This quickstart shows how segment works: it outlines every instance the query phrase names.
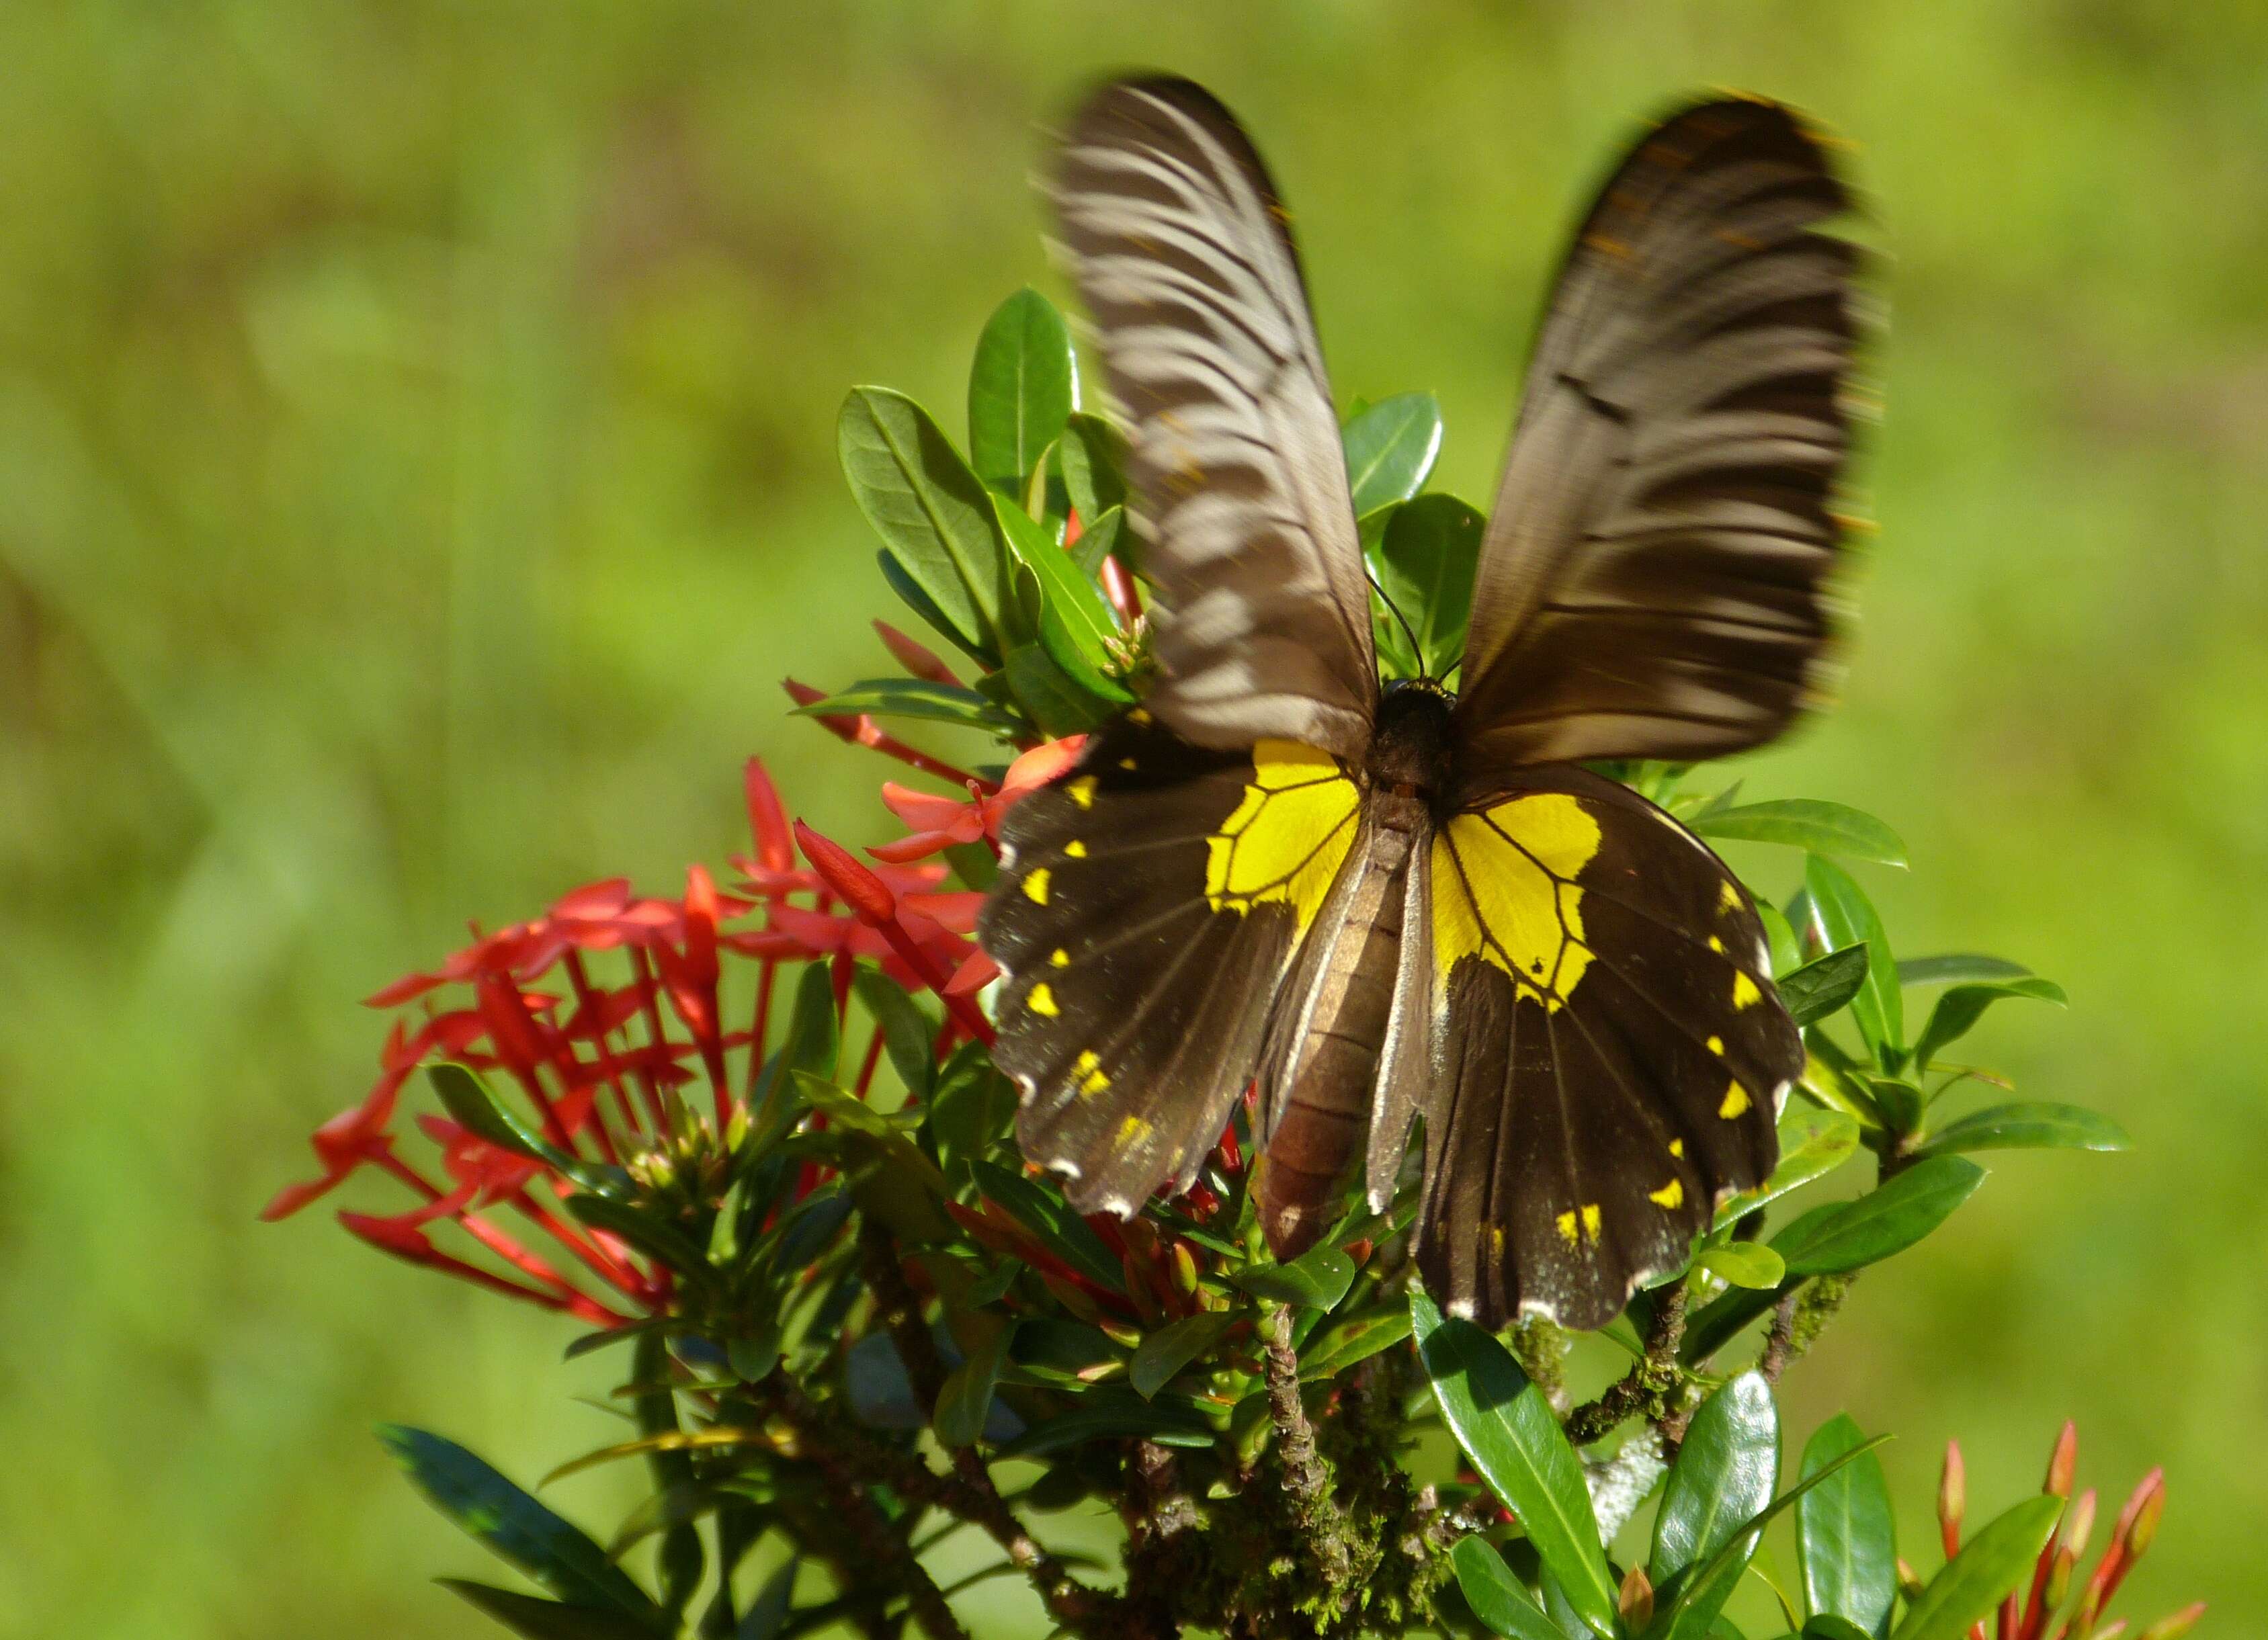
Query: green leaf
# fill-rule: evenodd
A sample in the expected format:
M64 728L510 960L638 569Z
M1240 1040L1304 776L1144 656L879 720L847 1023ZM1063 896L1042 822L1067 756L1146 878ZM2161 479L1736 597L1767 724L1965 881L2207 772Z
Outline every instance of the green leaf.
M809 704L793 709L797 714L815 717L866 715L944 722L998 736L1012 736L1023 728L1018 721L976 690L958 686L911 678L887 678L861 680Z
M1189 1403L1167 1397L1147 1402L1123 1389L1104 1386L1079 1395L1070 1409L1041 1421L998 1449L1000 1459L1037 1456L1090 1442L1123 1437L1142 1437L1172 1446L1210 1446L1215 1432L1204 1415Z
M910 1094L918 1099L930 1097L936 1067L932 1049L941 1027L903 988L879 969L862 964L853 972L853 990L874 1019L881 1032L888 1060Z
M1771 960L1771 970L1776 976L1789 974L1802 964L1800 945L1785 914L1777 907L1760 899L1756 902L1758 916L1765 932Z
M1255 1265L1230 1274L1229 1280L1245 1292L1278 1303L1328 1310L1344 1298L1358 1273L1356 1264L1345 1253L1329 1246L1318 1247L1284 1265Z
M684 1277L704 1272L710 1268L706 1249L654 1206L586 1193L570 1195L565 1204L577 1219L622 1239L641 1253L665 1264Z
M1830 1016L1848 1004L1864 984L1868 972L1867 947L1862 944L1832 952L1799 968L1776 982L1780 999L1799 1027Z
M1300 1376L1304 1382L1336 1378L1357 1364L1402 1342L1410 1335L1411 1320L1407 1306L1397 1303L1341 1318L1309 1339L1300 1351Z
M452 1062L428 1068L429 1083L453 1121L484 1142L513 1153L541 1162L585 1190L616 1200L626 1200L634 1194L632 1181L621 1168L585 1161L549 1142L510 1106L504 1103L474 1070Z
M1418 1353L1449 1428L1481 1476L1501 1500L1516 1513L1544 1565L1557 1576L1582 1620L1602 1637L1616 1634L1616 1589L1609 1571L1580 1465L1546 1398L1495 1339L1469 1320L1444 1317L1430 1298L1413 1287L1410 1304Z
M1801 1630L1801 1640L1876 1640L1874 1632L1837 1615L1819 1613L1808 1619Z
M1980 981L1999 981L2029 977L2032 972L2022 965L2004 959L1975 953L1950 953L1902 960L1899 964L1901 981L1905 986Z
M900 1239L916 1243L948 1239L954 1234L953 1223L943 1209L951 1191L941 1172L899 1126L859 1099L825 1078L799 1070L792 1077L797 1097L811 1110L828 1118L828 1129L801 1136L801 1140L843 1166L849 1188L860 1210L885 1224Z
M1806 1215L1772 1240L1793 1276L1847 1272L1880 1261L1912 1246L1939 1226L1977 1188L1984 1177L1983 1170L1960 1156L1939 1156L1914 1164L1874 1191L1822 1215Z
M1776 1289L1786 1276L1785 1265L1779 1255L1768 1246L1751 1241L1736 1241L1703 1249L1695 1260L1698 1266L1734 1287L1760 1290Z
M938 1440L947 1448L972 1446L983 1433L1004 1362L1017 1327L1012 1321L1003 1321L989 1329L961 1364L954 1370L940 1390L932 1424Z
M1123 1291L1123 1273L1120 1262L1090 1225L1051 1188L984 1160L971 1159L971 1173L980 1191L1014 1218L1064 1262L1112 1291Z
M1019 1103L1015 1085L998 1072L981 1043L964 1043L955 1049L938 1075L937 1090L926 1110L929 1131L941 1164L950 1171L973 1159L990 1155L1004 1144Z
M934 632L982 666L990 666L998 651L989 636L973 640L959 629L887 548L877 552L877 562L884 580L895 594Z
M1896 965L1877 911L1857 884L1840 866L1815 853L1807 862L1806 886L1812 931L1822 947L1832 952L1858 944L1867 946L1869 960L1866 982L1849 1004L1860 1032L1885 1069L1893 1070L1904 1038L1904 1019Z
M1106 691L1121 702L1133 700L1132 693L1104 672L1118 663L1115 649L1121 636L1116 614L1095 582L1079 566L1078 563L1013 503L996 497L996 512L1011 553L1035 574L1042 586L1042 604L1039 632L1042 643L1074 680Z
M1498 1552L1482 1537L1469 1534L1455 1542L1450 1555L1459 1590L1476 1617L1494 1633L1515 1640L1564 1640L1559 1629L1535 1603L1514 1577Z
M1103 725L1121 710L1123 703L1115 697L1123 690L1100 673L1082 668L1081 675L1074 676L1040 642L1012 646L1004 658L1001 674L1020 705L1045 734L1055 736L1087 732Z
M1894 1640L1956 1640L1993 1611L2003 1597L2019 1586L2029 1575L2064 1510L2064 1500L2050 1495L2025 1500L1986 1526L1923 1588L1894 1632Z
M1778 1467L1778 1418L1769 1386L1759 1372L1744 1372L1711 1394L1695 1415L1665 1485L1655 1524L1647 1574L1658 1589L1679 1573L1717 1555L1771 1499Z
M1837 1110L1801 1109L1791 1112L1778 1125L1779 1162L1768 1180L1755 1190L1733 1196L1716 1215L1715 1226L1726 1226L1832 1172L1855 1153L1860 1138L1857 1120Z
M2132 1147L2126 1130L2108 1116L2079 1106L2051 1102L2014 1102L1982 1109L1952 1122L1928 1136L1914 1153L1925 1157L1993 1149L2066 1149L2117 1152Z
M666 1627L666 1618L653 1601L585 1533L547 1508L469 1451L438 1435L407 1426L383 1423L378 1436L428 1501L461 1528L570 1605L603 1607L643 1619L657 1629Z
M838 419L838 453L855 499L898 566L932 604L957 643L975 654L998 658L1001 612L1007 592L990 494L929 415L909 398L890 390L865 386L851 390Z
M779 1640L793 1608L794 1588L802 1565L800 1554L792 1555L774 1570L748 1605L735 1629L731 1640Z
M1076 412L1068 417L1056 455L1070 499L1084 524L1092 525L1110 510L1123 507L1127 496L1124 472L1128 445L1115 427L1099 416Z
M1783 844L1818 854L1904 867L1907 864L1904 846L1895 832L1881 820L1853 808L1828 801L1804 798L1770 801L1720 809L1696 816L1688 825L1699 835L1715 839Z
M1145 1401L1152 1398L1185 1368L1211 1350L1241 1318L1226 1311L1200 1313L1171 1323L1145 1336L1129 1364L1128 1382Z
M2002 981L1955 985L1941 995L1930 1015L1915 1049L1915 1064L1925 1067L1933 1063L1936 1054L1967 1033L1995 1002L2008 997L2042 1000L2061 1006L2067 1001L2062 989L2051 981L2033 976Z
M1442 420L1439 402L1431 392L1400 393L1373 405L1353 418L1342 430L1354 516L1359 518L1383 505L1417 495L1432 468L1442 438Z
M552 1601L466 1579L442 1577L437 1581L525 1640L652 1640L666 1630L612 1609Z
M1464 501L1445 494L1419 496L1393 510L1370 559L1381 590L1414 629L1423 653L1417 657L1427 676L1443 678L1460 663L1463 651L1478 551L1487 520Z
M1083 574L1099 581L1104 560L1117 550L1124 519L1123 508L1112 507L1083 526L1079 539L1066 549Z
M759 1077L755 1099L761 1140L750 1147L750 1158L760 1156L792 1115L787 1109L797 1071L824 1079L833 1077L840 1055L840 1030L828 964L814 962L804 968L793 991L782 1043L766 1062Z
M673 1370L664 1335L655 1331L639 1338L633 1371L633 1380L641 1386L635 1398L635 1412L642 1437L674 1438L682 1434L672 1381ZM705 1548L699 1531L690 1519L681 1518L667 1528L657 1562L662 1585L662 1603L672 1612L681 1612L700 1585L705 1568ZM657 1446L646 1454L658 1497L697 1489L697 1479L690 1453L681 1448Z
M980 336L969 376L968 409L971 463L987 482L1020 491L1045 450L1061 434L1077 398L1076 361L1071 333L1062 315L1044 296L1027 287L1011 296L993 313Z
M1845 1466L1803 1498L1798 1507L1798 1543L1806 1604L1814 1614L1844 1618L1871 1636L1882 1627L1891 1610L1896 1588L1895 1516L1881 1460L1870 1453ZM1861 1430L1846 1414L1822 1423L1806 1445L1800 1467L1805 1476L1814 1475L1866 1445Z

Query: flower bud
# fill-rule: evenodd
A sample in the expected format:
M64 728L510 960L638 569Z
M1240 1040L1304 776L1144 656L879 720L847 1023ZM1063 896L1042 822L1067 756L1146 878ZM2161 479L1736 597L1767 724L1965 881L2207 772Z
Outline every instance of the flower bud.
M1960 1530L1965 1511L1965 1467L1957 1441L1948 1441L1937 1503L1937 1510L1945 1553L1948 1560L1957 1554L1960 1545Z
M2047 1494L2061 1497L2069 1497L2073 1481L2076 1461L2076 1423L2067 1421L2058 1438L2052 1452L2043 1490Z
M1910 1602L1918 1598L1923 1592L1924 1584L1918 1573L1904 1557L1899 1556L1896 1564L1896 1575L1899 1590Z
M2129 1562L2139 1559L2154 1540L2166 1504L2162 1469L2154 1469L2139 1488L2129 1508L2124 1537Z
M2205 1603L2199 1600L2159 1621L2142 1632L2137 1640L2176 1640L2189 1633L2201 1617L2206 1608Z
M1198 1268L1190 1245L1185 1240L1177 1239L1173 1245L1173 1276L1175 1287L1185 1295L1194 1295L1198 1290Z
M1633 1631L1643 1630L1651 1623L1654 1608L1654 1591L1642 1566L1633 1564L1624 1577L1618 1593L1617 1607L1620 1614Z

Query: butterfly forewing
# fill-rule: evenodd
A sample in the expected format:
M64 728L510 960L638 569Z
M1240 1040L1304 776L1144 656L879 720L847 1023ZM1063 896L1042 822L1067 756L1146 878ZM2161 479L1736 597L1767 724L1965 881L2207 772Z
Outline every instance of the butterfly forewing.
M1066 1174L1068 1197L1084 1210L1130 1211L1163 1180L1187 1181L1225 1129L1233 1104L1252 1078L1284 975L1325 902L1359 828L1359 790L1329 754L1291 742L1263 742L1244 754L1196 748L1138 711L1093 739L1070 776L1020 801L1005 827L1003 869L979 928L985 945L1008 973L998 1003L997 1061L1024 1093L1018 1135L1029 1159Z
M1151 625L1160 677L1146 702L1161 720L1197 744L1239 749L1269 736L1297 740L1359 760L1368 739L1377 696L1368 596L1338 430L1285 214L1252 143L1218 101L1189 82L1160 78L1112 84L1078 114L1055 156L1048 184L1070 263L1090 314L1130 443L1130 511L1156 596Z
M1767 952L1752 901L1720 862L1661 811L1612 781L1566 766L1534 769L1487 807L1449 820L1432 849L1433 953L1446 1004L1443 1063L1426 1109L1428 1133L1419 1266L1443 1302L1493 1325L1526 1312L1579 1327L1602 1326L1645 1279L1675 1269L1720 1198L1762 1180L1775 1161L1775 1114L1804 1057L1799 1034L1771 989Z
M1481 798L1503 770L1548 761L1625 757L1692 760L1744 749L1778 733L1800 703L1828 628L1820 594L1842 534L1830 504L1849 443L1844 391L1853 356L1855 248L1819 231L1849 207L1820 143L1783 107L1732 99L1690 108L1644 138L1616 171L1574 238L1542 328L1479 564L1458 710L1467 795Z

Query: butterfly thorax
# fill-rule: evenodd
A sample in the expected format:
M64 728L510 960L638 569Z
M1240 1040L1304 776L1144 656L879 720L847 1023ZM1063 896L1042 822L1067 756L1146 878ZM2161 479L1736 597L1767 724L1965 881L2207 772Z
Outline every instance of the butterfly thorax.
M1450 784L1453 737L1452 717L1453 697L1439 686L1422 680L1389 683L1382 693L1365 770L1372 789L1418 796L1431 805L1447 793Z

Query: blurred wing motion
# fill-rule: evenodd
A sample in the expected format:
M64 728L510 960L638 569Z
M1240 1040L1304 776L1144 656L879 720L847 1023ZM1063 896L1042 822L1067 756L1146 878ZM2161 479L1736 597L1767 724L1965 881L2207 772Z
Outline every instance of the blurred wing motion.
M1576 235L1543 325L1480 561L1457 710L1464 795L1484 799L1503 771L1539 761L1624 757L1697 760L1751 747L1781 731L1797 707L1826 630L1819 585L1835 560L1840 531L1828 504L1847 448L1847 419L1839 400L1852 357L1854 246L1815 231L1849 205L1816 141L1785 107L1728 99L1687 109L1642 140L1611 178Z
M1289 742L1264 741L1244 754L1194 748L1138 710L1092 739L1072 776L1020 800L1007 820L1002 871L979 924L983 945L1006 970L994 1058L1023 1094L1017 1132L1027 1157L1067 1176L1066 1196L1082 1210L1130 1214L1162 1179L1187 1186L1255 1073L1278 989L1303 936L1314 923L1359 829L1360 791L1333 757Z
M1431 1102L1418 1259L1427 1285L1447 1307L1493 1327L1526 1312L1580 1329L1604 1326L1644 1281L1677 1269L1724 1195L1760 1182L1775 1165L1777 1111L1805 1057L1799 1033L1771 989L1768 951L1752 901L1720 861L1660 811L1616 782L1565 766L1528 770L1488 807L1449 820L1432 849L1434 961L1446 999L1445 1056Z
M1130 511L1158 597L1152 624L1161 678L1146 702L1160 719L1194 744L1229 749L1281 737L1359 759L1368 739L1378 697L1368 600L1340 438L1286 217L1253 145L1216 99L1187 81L1149 79L1109 85L1085 106L1057 152L1049 187L1073 272L1091 315L1130 445Z

